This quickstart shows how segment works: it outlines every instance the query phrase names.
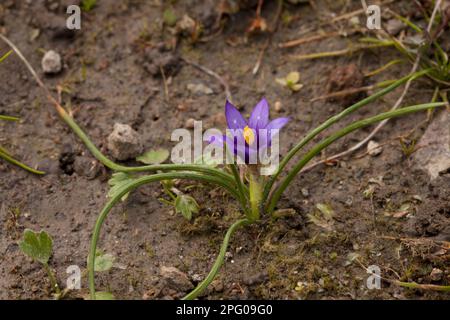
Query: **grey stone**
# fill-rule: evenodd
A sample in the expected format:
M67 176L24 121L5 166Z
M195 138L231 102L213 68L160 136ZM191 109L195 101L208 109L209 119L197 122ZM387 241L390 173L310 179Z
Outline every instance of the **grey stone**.
M143 151L143 144L140 135L130 126L125 124L115 123L113 131L108 137L108 148L114 158L118 160L125 160L135 158L140 155Z
M58 53L52 50L48 50L45 54L42 60L42 68L45 74L56 74L62 71L62 64L61 57Z
M187 275L178 269L174 267L161 266L160 271L161 276L166 282L169 287L178 291L185 292L194 288L193 284L192 284Z
M368 143L367 147L367 151L369 155L374 157L380 155L382 151L382 146L381 148L380 144L372 140L371 139Z
M431 180L432 180L438 177L440 172L442 172L450 168L450 112L444 110L433 120L422 137L419 144L420 148L413 154L413 162L416 167L427 172Z

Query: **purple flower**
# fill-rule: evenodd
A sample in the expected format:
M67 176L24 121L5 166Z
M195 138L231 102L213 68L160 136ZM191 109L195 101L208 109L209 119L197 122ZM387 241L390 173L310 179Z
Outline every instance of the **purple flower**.
M248 121L248 123L239 111L227 100L225 107L225 112L228 128L227 133L229 134L222 137L213 137L213 143L223 145L224 139L229 150L232 150L234 154L241 158L246 163L256 164L259 151L265 149L271 145L272 139L289 120L289 118L282 117L269 121L269 106L267 101L264 97L254 108Z

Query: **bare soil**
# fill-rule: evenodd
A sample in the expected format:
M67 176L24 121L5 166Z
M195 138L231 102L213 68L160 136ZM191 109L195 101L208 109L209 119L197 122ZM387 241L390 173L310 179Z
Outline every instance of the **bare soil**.
M254 6L224 17L222 30L217 32L217 3L213 1L176 1L172 8L179 18L185 13L205 25L202 40L194 43L187 36L174 36L163 23L164 6L155 1L100 1L92 11L83 14L82 29L72 34L64 30L65 6L72 1L5 1L0 4L0 30L16 43L52 90L59 84L71 90L61 97L79 124L105 153L106 140L116 122L130 124L143 138L146 149L174 146L170 141L171 130L185 126L186 119L204 120L204 127L225 127L223 116L225 94L220 82L180 59L191 60L216 72L230 85L234 103L247 114L264 95L271 104L272 117L288 115L292 119L280 136L282 155L309 130L348 105L349 101L309 101L327 93L328 78L341 68L354 64L364 74L401 56L393 49L364 50L349 56L296 62L291 55L342 49L359 36L329 38L288 49L280 49L277 44L320 31L332 11L337 15L360 8L360 1L317 1L317 9L307 5L285 5L280 23L264 55L257 76L251 72L269 36L265 33L246 36L246 31L255 13ZM421 113L390 121L375 138L384 148L380 156L371 157L362 150L332 166L322 165L298 176L278 207L295 209L295 214L275 221L265 218L261 223L239 231L231 241L230 254L213 287L202 298L219 299L449 299L448 293L404 289L383 280L381 290L368 290L365 284L367 274L363 266L378 265L384 278L446 285L450 285L449 252L439 241L450 241L450 176L445 173L431 182L426 173L413 167L397 138L416 128L412 137L418 140L426 128L426 113ZM20 123L0 122L0 143L22 161L47 172L42 178L0 161L0 299L51 299L49 282L43 269L20 252L18 244L24 229L45 230L54 237L54 252L50 265L56 272L59 283L65 287L68 265L79 265L83 272L82 290L70 293L68 298L81 298L87 294L86 262L91 234L96 218L106 201L110 172L95 160L80 141L59 118L18 57L12 54L0 67L0 114L21 116ZM97 276L97 288L111 291L119 299L146 299L179 298L186 293L167 288L158 275L160 266L176 266L196 282L207 274L215 258L227 227L241 215L238 204L221 191L205 185L182 183L179 187L197 199L202 211L190 222L156 199L164 195L160 184L144 186L115 208L106 221L99 245L101 249L114 255L119 266ZM43 51L51 49L61 53L64 63L63 73L52 77L44 76L40 67ZM364 108L336 127L390 108L401 93L400 89ZM434 88L425 80L413 83L404 105L430 102ZM156 53L152 50L177 38L175 50L160 50L157 54L168 61L165 77L169 96L165 92L164 79L151 65ZM307 214L317 215L317 203L325 203L333 208L336 216L327 228L311 223ZM364 86L400 77L409 73L410 65L400 64L376 76L364 79ZM296 94L280 86L274 79L286 76L290 71L299 71L304 87ZM334 154L362 139L371 131L367 128L348 136L330 147L323 156ZM208 85L214 93L210 95L193 95L186 89L189 83ZM261 12L270 25L277 7L276 1L266 1ZM406 15L413 9L413 1L396 1L390 8ZM409 214L395 218L387 213L396 212L406 203L410 203ZM434 281L429 276L434 267L444 271L442 280ZM347 20L330 28L351 28ZM281 103L281 111L274 111L275 102ZM0 43L0 54L10 49ZM372 187L372 196L365 196L364 191Z

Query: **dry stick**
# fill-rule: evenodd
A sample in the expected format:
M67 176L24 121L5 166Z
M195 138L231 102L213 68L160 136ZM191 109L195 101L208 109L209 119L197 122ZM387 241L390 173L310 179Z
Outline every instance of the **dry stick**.
M403 282L398 280L394 280L387 278L378 275L379 278L385 280L385 281L395 285L412 289L416 289L429 290L435 291L450 292L450 286L443 286L431 284L419 284L415 282ZM354 260L364 269L365 269L367 273L372 274L372 272L357 258ZM396 273L393 269L394 273Z
M320 27L321 26L333 24L336 22L343 20L347 20L355 16L366 12L367 11L363 8L364 9L359 9L336 17L328 21L321 23ZM389 0L378 4L380 5L380 6L389 4L395 1L396 0Z
M310 165L303 168L301 172L307 171L321 164L330 162L354 152L363 146L369 141L371 140L373 136L377 134L389 120L387 119L378 124L372 132L365 138L361 141L345 151L327 158L323 160L313 163ZM412 82L411 78L406 84L404 89L401 95L394 105L391 110L397 109L401 104L409 89ZM434 8L433 13L427 28L427 32L430 33L433 23L436 14L442 0L438 0ZM415 73L419 65L421 57L420 53L417 54L414 64L411 70L411 73Z
M349 36L361 31L361 29L357 28L359 29L353 29L347 32L341 32L339 31L322 34L319 34L307 37L301 38L295 40L291 40L286 42L281 43L277 46L280 48L289 48L301 45L307 43L321 40L334 37L341 36Z
M48 99L54 104L58 112L58 113L63 114L68 114L67 113L53 96L48 89L41 80L27 60L22 54L18 48L7 38L0 33L0 38L9 45L23 62L34 78L40 87L44 90L46 94Z
M210 69L203 66L197 63L191 61L185 58L181 58L184 62L196 68L214 78L219 81L219 82L224 88L225 94L227 99L231 102L232 102L232 97L228 83L219 75L215 72Z
M369 85L371 86L367 86L356 88L352 88L339 91L317 97L310 100L310 102L313 102L321 100L326 100L332 98L344 97L345 96L350 95L361 92L366 92L372 90L377 87L375 86L377 85Z

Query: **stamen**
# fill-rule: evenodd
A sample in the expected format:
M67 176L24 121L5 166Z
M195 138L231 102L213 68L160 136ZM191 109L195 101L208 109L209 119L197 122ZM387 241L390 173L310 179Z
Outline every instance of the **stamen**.
M244 129L243 136L248 145L251 145L254 141L254 131L247 126Z

